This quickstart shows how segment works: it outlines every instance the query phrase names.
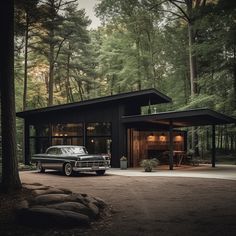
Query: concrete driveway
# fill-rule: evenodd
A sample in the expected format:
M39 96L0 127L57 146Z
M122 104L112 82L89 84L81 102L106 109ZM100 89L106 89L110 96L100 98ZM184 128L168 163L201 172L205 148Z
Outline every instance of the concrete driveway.
M97 176L93 174L87 174L71 177L65 177L61 173L53 171L43 174L35 172L21 172L20 176L23 183L39 183L52 186L59 188L68 188L75 192L81 193L85 193L100 197L106 201L112 208L112 217L99 228L92 228L86 235L103 235L116 236L124 235L133 236L172 235L236 235L236 203L235 205L236 194L235 167L232 168L225 166L218 167L213 170L209 169L206 165L202 167L194 167L192 171L189 169L184 168L172 171L161 170L150 173L145 173L141 169L135 170L124 170L112 169L104 176ZM231 174L226 173L228 167ZM218 179L221 174L222 179Z
M148 176L173 177L181 177L202 178L224 179L232 180L236 180L236 165L218 165L214 168L213 168L208 164L203 164L205 165L195 166L186 166L174 167L174 171L170 171L168 166L161 166L155 169L151 172L144 172L142 168L132 168L124 170L121 170L117 168L114 168L110 169L108 173L116 175L125 176L144 176Z

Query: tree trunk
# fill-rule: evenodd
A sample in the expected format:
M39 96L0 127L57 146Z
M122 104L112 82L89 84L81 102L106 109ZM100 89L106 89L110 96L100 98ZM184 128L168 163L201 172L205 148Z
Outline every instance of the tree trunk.
M24 58L24 83L23 100L23 111L25 111L27 107L27 91L28 75L27 77L28 73L28 46L29 30L29 16L27 10L26 12L26 22L25 39L25 45L24 49L25 47Z
M137 54L137 59L138 67L137 69L138 73L137 78L138 76L137 87L139 91L142 89L141 74L141 70L140 72L141 68L141 63L140 48L140 40L138 40L140 39L136 40Z
M48 106L54 105L53 104L53 98L54 80L54 62L55 64L54 57L55 46L54 37L54 29L53 24L55 24L55 1L53 0L51 1L50 2L50 10L51 14L50 19L52 25L49 32L49 39L50 43L49 48L49 59L48 57L49 63L49 81L48 98Z
M50 52L49 59L49 85L48 94L49 92L48 106L54 105L53 104L53 96L54 80L54 46L52 42L50 45L50 50L49 54ZM51 38L53 39L53 35Z
M189 56L190 74L190 88L192 100L194 98L197 93L197 77L196 62L196 58L193 54L193 49L192 51L194 40L192 25L189 21L188 26L188 31L189 49ZM195 153L198 157L199 154L198 145L198 136L195 128L192 128L192 135L193 145L195 152Z
M1 49L0 68L0 84L1 106L1 117L2 139L2 178L1 189L8 192L17 190L21 188L21 184L18 171L18 163L16 153L16 132L15 109L14 79L14 11L14 0L9 0L7 1L1 1L1 9L3 9L0 15L0 21L2 32L4 32L1 37L2 41L0 45Z
M70 94L69 87L70 81L69 83L70 69L70 51L67 56L66 72L66 79L65 86L66 90L67 104L70 100ZM69 51L70 49L70 44L69 46Z
M234 54L233 69L233 81L234 83L233 82L234 90L234 111L236 108L236 49L234 45Z

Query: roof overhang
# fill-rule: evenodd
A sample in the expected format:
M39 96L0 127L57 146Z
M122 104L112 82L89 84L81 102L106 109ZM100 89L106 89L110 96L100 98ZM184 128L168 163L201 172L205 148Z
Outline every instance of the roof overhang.
M172 122L173 127L179 128L182 127L200 126L211 125L229 124L234 123L236 124L236 119L233 118L225 115L221 113L208 109L195 109L193 110L164 112L155 114L147 115L125 116L122 117L122 122L128 124L137 124L135 125L147 123L148 124L153 124L165 126L169 126Z
M118 94L104 97L97 98L79 102L60 105L53 106L42 108L20 112L16 113L16 116L23 118L26 118L32 116L30 115L35 115L54 112L54 111L58 111L62 112L67 111L73 109L79 109L94 106L103 106L107 105L112 104L112 106L116 104L126 104L130 106L134 105L137 106L141 106L139 107L145 106L164 103L172 102L171 98L158 91L155 89L147 89L145 90L144 90Z

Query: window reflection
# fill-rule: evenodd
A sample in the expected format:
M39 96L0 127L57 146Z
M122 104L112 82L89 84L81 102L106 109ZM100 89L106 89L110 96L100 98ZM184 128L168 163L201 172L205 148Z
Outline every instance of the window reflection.
M87 132L87 136L102 136L111 135L111 123L107 122L102 122L104 123L87 123L87 127L86 128Z
M84 146L88 149L89 153L106 153L111 154L111 123L107 122L96 123L95 121L91 123L87 123L86 126L82 123L62 123L46 124L34 126L32 124L29 128L30 138L30 154L41 153L45 152L48 147L53 145L73 145ZM83 134L86 133L86 138ZM86 131L84 132L84 126ZM83 142L86 140L86 143Z
M90 137L87 139L87 143L86 147L89 153L99 154L104 153L111 154L111 147L112 141L110 137Z
M72 124L53 124L52 127L52 136L82 136L83 134L83 124L79 123L77 123Z

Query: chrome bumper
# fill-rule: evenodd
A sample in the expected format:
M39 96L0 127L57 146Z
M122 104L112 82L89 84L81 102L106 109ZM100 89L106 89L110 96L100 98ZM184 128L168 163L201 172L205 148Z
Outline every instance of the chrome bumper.
M73 167L73 171L93 171L106 170L110 168L107 166L96 166L92 167Z

